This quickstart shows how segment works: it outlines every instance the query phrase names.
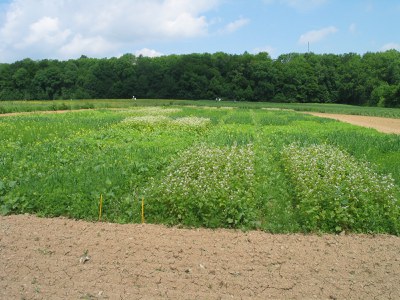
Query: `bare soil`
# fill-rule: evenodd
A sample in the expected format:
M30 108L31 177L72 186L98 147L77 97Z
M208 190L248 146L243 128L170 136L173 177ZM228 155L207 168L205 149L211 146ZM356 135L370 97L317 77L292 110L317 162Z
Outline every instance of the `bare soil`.
M330 114L326 113L318 113L306 112L309 114L320 117L335 119L344 122L356 125L375 129L381 132L386 133L391 133L400 134L400 119L389 118L377 117L364 116L354 115Z
M0 299L246 299L400 299L400 237L384 235L303 235L299 234L275 235L257 231L244 232L232 230L183 229L146 224L132 224L124 225L78 221L62 218L45 219L27 215L0 216Z

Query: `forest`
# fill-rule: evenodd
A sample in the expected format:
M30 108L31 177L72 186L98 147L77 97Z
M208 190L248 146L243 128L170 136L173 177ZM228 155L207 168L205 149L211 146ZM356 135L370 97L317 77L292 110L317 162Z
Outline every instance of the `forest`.
M0 100L29 100L84 99L121 99L133 97L151 99L217 99L239 101L293 102L304 103L332 103L387 107L400 107L400 51L390 50L385 52L367 53L362 55L354 53L338 54L288 53L272 59L268 53L251 54L201 53L162 56L153 58L126 54L116 58L90 58L83 55L78 59L63 61L46 59L35 61L29 58L11 63L0 63Z

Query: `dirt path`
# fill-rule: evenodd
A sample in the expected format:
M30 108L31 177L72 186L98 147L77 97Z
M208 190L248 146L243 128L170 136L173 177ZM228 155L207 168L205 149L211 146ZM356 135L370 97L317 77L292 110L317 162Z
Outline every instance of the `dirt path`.
M335 119L344 122L350 123L356 125L375 129L381 132L386 133L391 133L400 134L400 119L387 118L377 117L364 116L354 115L330 114L326 113L318 113L306 112L309 114L320 117Z
M243 232L229 230L181 229L152 225L124 225L75 221L62 218L46 219L23 215L0 217L0 299L245 299L400 299L400 238L392 236L344 235L273 235L257 231ZM85 251L90 258L85 261Z

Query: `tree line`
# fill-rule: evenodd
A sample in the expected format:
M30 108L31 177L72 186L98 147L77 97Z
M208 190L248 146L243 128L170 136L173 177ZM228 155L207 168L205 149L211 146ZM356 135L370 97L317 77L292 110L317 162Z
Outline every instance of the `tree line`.
M218 52L213 54L205 53L201 54L171 55L152 58L127 54L120 57L97 59L84 56L66 61L52 60L47 59L35 61L29 58L9 64L4 63L0 64L0 100L31 100L123 98L155 98L178 99L210 99L221 98L225 100L248 101L336 103L346 104L391 107L400 107L400 51L390 50L385 52L369 53L361 55L353 53L339 54L292 53L280 55L277 59L272 59L267 53L251 54L246 52L241 55Z

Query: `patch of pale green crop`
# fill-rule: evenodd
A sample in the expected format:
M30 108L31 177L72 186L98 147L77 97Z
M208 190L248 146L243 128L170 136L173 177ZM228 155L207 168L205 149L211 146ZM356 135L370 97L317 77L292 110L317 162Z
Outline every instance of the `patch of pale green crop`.
M398 190L393 179L390 175L378 175L367 162L357 160L346 152L332 146L323 144L300 147L296 142L284 147L282 154L286 172L294 186L295 194L295 206L304 229L313 231L320 230L327 232L338 232L344 230L360 232L382 232L399 233L400 227L400 213L398 195Z
M148 115L166 115L176 113L181 111L181 109L177 108L173 108L153 107L141 107L143 108L132 109L129 111L134 112L139 114Z
M174 120L171 122L173 125L189 127L204 127L210 124L211 122L212 121L208 118L197 117L189 116L191 117L186 117L178 118Z
M191 117L184 117L173 119L169 117L162 115L147 115L145 116L133 116L125 118L120 124L115 125L115 127L122 126L122 127L135 128L144 131L148 130L152 131L157 129L162 130L173 130L177 131L188 130L194 130L198 132L208 128L209 125L211 125L211 120L207 118L197 117L189 116Z
M170 120L171 119L167 117L162 115L147 115L145 116L129 117L123 120L122 123L135 124L141 125L145 124L144 125L150 124L151 125L162 123L164 123Z

